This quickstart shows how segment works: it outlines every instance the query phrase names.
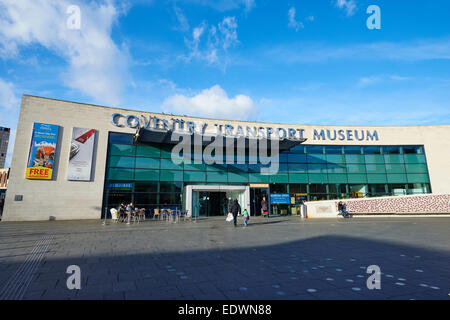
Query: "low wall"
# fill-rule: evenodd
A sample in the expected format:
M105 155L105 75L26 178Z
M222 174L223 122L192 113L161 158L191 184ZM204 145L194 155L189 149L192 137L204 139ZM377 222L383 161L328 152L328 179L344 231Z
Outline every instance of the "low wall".
M427 195L395 196L387 197L337 200L306 202L307 208L307 214L308 218L327 218L336 217L338 212L337 208L339 201L344 202L351 214L402 214L406 213L415 214L439 214L450 213L450 195L438 195L431 194Z

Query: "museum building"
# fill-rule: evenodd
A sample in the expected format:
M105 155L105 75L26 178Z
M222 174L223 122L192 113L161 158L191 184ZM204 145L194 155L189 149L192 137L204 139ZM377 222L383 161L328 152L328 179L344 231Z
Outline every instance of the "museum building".
M365 126L333 126L270 123L202 118L106 107L25 95L22 100L3 215L4 221L37 220L99 219L111 208L120 204L133 202L137 208L145 208L149 217L157 209L169 208L189 211L197 217L221 216L227 213L231 201L235 199L253 215L261 215L261 198L266 197L272 215L299 214L301 204L306 201L450 193L450 126Z

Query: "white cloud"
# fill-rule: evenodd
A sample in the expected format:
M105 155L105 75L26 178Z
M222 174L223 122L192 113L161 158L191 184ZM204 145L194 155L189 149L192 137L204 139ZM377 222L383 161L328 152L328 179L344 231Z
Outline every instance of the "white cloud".
M336 0L336 6L339 8L344 10L347 16L353 16L356 10L356 4L354 0Z
M114 4L112 0L104 0L87 4L79 4L81 11L81 28L77 30L67 29L67 20L69 16L66 11L69 5L76 4L76 1L61 0L57 1L35 0L0 0L0 56L7 59L20 58L20 52L22 48L38 44L62 57L68 64L68 68L62 76L64 82L67 86L91 97L97 102L115 105L119 104L128 74L128 56L126 50L117 46L111 38L111 30L114 24L125 9L123 5L119 7Z
M404 77L396 75L389 75L389 77L391 80L402 81L407 81L413 79L409 77Z
M232 46L238 43L237 35L237 31L236 31L238 26L235 17L225 17L221 23L219 23L219 29L222 35L223 35L222 44L223 49L226 50Z
M320 43L309 42L301 43L289 43L289 45L280 45L269 48L264 52L274 59L286 63L305 63L320 62L332 60L383 60L406 61L410 62L428 60L450 60L450 42L448 38L434 39L397 42L384 42L366 43L337 46L327 46Z
M186 17L180 8L175 5L177 4L174 4L174 11L179 25L180 26L176 28L184 32L185 32L189 31L190 27L189 23Z
M366 77L361 77L358 81L357 87L366 87L374 85L381 83L391 82L396 81L396 82L401 81L407 81L412 79L408 77L404 77L396 75L376 75L372 76Z
M15 86L11 83L4 80L0 78L0 126L11 128L9 141L5 164L5 167L9 167L11 161L15 138L15 134L16 130L14 128L16 124L19 107L20 100L16 95L16 90Z
M381 82L382 78L379 76L372 76L370 77L363 77L359 79L358 84L359 87L365 87L373 85L378 83Z
M208 6L216 10L221 11L235 10L238 9L243 8L246 13L253 9L256 5L256 0L180 0L181 2L198 4Z
M295 7L291 7L288 12L289 22L288 26L291 28L295 29L295 31L297 31L304 28L304 26L302 22L298 22L296 19L296 9Z
M255 106L253 100L249 97L245 95L237 95L233 98L228 97L227 93L218 84L208 89L205 89L196 95L190 97L180 94L176 94L168 98L163 102L162 107L163 111L171 113L182 114L219 118L234 119L239 119L244 120L249 118L255 111Z
M2 111L3 112L7 111L5 110L10 110L18 107L19 103L19 99L16 97L14 85L11 83L7 82L0 78L0 108L7 109Z
M243 3L245 7L245 11L247 12L254 8L256 5L255 0L243 0Z
M209 26L206 21L201 23L198 27L194 28L191 35L192 39L185 38L185 42L190 52L188 56L180 57L189 63L193 58L206 61L209 64L218 66L225 69L227 64L227 59L226 55L229 48L233 47L239 43L237 33L238 24L235 17L225 17L216 27L215 25Z

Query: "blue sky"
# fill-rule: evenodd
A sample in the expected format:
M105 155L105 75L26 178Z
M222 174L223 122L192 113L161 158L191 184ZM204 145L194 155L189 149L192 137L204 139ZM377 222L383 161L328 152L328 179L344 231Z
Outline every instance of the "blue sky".
M335 0L300 1L250 0L156 0L152 1L0 0L0 126L12 127L14 137L22 93L47 97L140 110L247 120L307 124L372 125L425 125L450 123L450 2L446 0L421 1ZM381 10L381 30L369 30L366 25L368 5L378 5ZM72 15L66 11L70 5L78 5L81 15L80 29L67 28L67 21Z

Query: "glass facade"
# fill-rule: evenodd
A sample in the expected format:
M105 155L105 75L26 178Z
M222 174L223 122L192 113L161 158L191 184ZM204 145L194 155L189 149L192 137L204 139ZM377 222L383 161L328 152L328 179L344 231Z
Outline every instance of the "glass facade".
M321 200L429 193L431 192L425 153L423 146L340 146L298 145L289 150L280 153L278 173L272 176L260 174L261 164L250 164L246 155L246 164L219 164L209 165L203 162L199 164L175 164L171 159L171 146L158 144L133 145L133 135L110 132L105 187L106 192L105 199L107 207L117 206L121 202L134 202L137 207L153 208L170 207L181 207L184 186L189 184L214 185L246 185L254 183L270 184L270 193L279 193L290 194L291 203L272 211L287 213L296 213L296 206L304 200L312 201ZM191 158L201 158L199 154Z

